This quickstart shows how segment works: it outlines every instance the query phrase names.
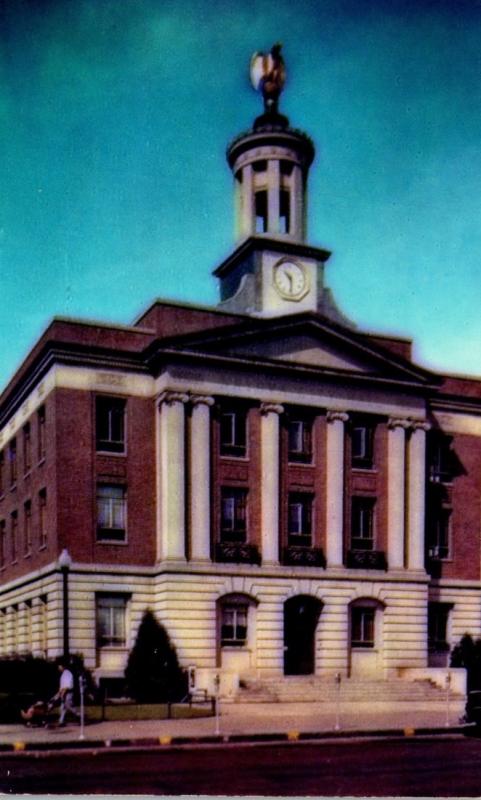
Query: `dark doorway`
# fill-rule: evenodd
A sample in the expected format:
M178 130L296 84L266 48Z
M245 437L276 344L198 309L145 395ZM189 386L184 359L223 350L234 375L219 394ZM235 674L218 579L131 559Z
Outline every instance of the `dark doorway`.
M300 595L287 600L284 606L284 675L304 675L313 674L315 669L315 633L322 606L321 602L313 597Z

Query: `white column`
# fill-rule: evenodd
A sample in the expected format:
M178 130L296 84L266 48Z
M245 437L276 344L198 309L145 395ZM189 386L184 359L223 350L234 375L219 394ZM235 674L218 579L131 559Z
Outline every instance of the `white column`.
M255 233L254 214L254 206L253 173L252 164L247 164L242 171L242 184L240 188L240 225L239 225L241 236L248 236Z
M345 425L349 418L347 413L339 411L327 411L326 479L326 560L327 566L341 566L343 562L343 533L344 505L344 447Z
M408 455L409 472L408 485L408 521L407 525L408 545L408 567L411 569L424 570L425 550L425 509L426 455L426 433L430 427L429 423L421 421L414 421L412 427L412 432L409 440Z
M272 159L268 161L267 173L268 193L268 212L267 229L270 234L277 234L279 230L280 202L280 167L278 159Z
M304 241L305 235L303 221L303 179L301 167L296 164L293 168L292 177L290 183L291 187L290 200L291 226L291 234L299 241Z
M390 419L388 423L388 553L387 560L389 569L403 569L404 565L405 507L405 433L411 424L405 419Z
M211 519L210 454L211 445L210 428L210 408L214 403L214 399L210 397L193 395L191 399L192 407L190 447L190 507L191 559L205 561L210 561Z
M262 562L272 564L279 563L279 496L280 492L279 473L280 466L279 459L279 416L284 410L282 405L265 403L261 405L261 527L262 549Z
M185 420L184 405L188 400L188 395L182 393L169 391L164 393L159 399L160 415L160 503L161 525L161 558L169 560L185 560Z

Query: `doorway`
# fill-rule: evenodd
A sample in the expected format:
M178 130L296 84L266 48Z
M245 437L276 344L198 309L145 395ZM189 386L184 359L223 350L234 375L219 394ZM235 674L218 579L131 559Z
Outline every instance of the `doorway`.
M305 595L299 595L286 601L284 605L284 675L308 675L315 673L315 634L322 606L321 602L316 598Z

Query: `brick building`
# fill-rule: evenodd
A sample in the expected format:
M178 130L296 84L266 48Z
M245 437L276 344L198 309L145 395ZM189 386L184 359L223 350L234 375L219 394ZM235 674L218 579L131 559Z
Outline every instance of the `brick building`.
M241 676L281 676L285 674L413 675L447 665L448 651L466 631L481 636L481 380L436 374L412 362L409 340L359 331L338 309L323 279L329 253L306 242L307 178L315 146L273 106L255 120L253 128L230 144L227 155L234 177L238 241L233 253L215 270L222 298L216 309L156 300L131 327L55 318L0 396L0 653L60 654L64 646L64 577L58 557L66 549L70 555L68 610L70 650L81 653L98 678L120 677L143 611L150 606L167 628L183 665L196 665L200 684L208 686L219 668L227 688Z

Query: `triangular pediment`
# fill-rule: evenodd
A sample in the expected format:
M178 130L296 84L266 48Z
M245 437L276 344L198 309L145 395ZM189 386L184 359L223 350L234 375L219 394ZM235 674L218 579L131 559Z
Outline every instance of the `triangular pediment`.
M373 337L334 323L318 314L308 313L289 317L264 319L255 318L245 319L237 325L231 325L169 342L167 349L223 359L250 362L259 369L261 364L282 366L288 369L308 369L326 373L363 376L413 382L420 385L436 381L432 374L379 344Z

